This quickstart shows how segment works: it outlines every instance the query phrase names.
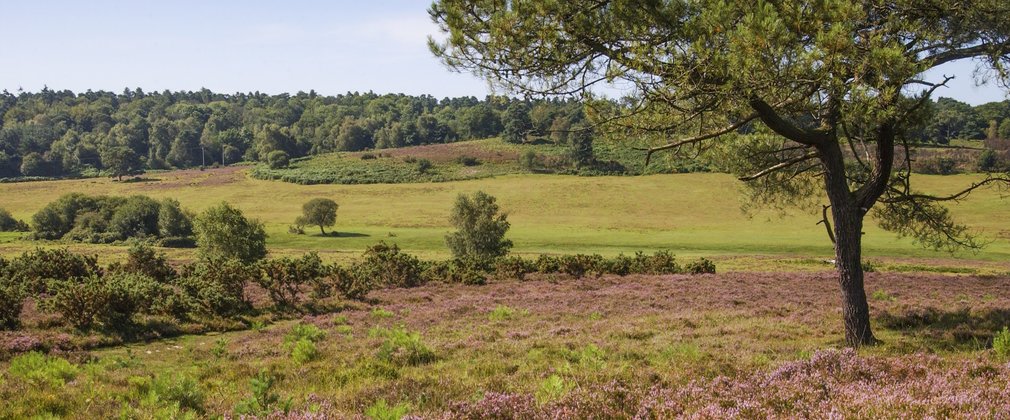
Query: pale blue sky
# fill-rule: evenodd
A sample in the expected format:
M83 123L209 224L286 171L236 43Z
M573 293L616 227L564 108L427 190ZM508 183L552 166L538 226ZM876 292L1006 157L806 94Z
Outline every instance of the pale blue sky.
M225 93L255 91L274 93L315 90L323 94L373 90L378 93L430 94L437 97L471 95L481 97L488 93L487 84L471 75L448 72L427 50L425 37L438 31L427 15L428 0L325 1L321 0L201 0L136 0L132 1L98 0L0 0L0 89L39 91L45 84L54 89L121 91L125 87L140 87L147 91L209 89ZM959 78L937 93L975 104L1007 98L997 86L976 87L971 74L974 67L971 63L954 63L930 75L956 74Z

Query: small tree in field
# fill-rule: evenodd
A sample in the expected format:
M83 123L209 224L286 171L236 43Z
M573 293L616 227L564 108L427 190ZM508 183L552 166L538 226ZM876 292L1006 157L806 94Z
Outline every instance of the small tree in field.
M450 217L450 223L459 230L446 236L446 242L455 258L474 261L486 261L506 255L512 246L512 242L504 237L510 226L506 214L501 213L494 197L479 190L470 197L462 193L458 196Z
M212 258L234 259L247 263L255 262L265 257L267 253L265 245L266 235L263 224L255 220L248 220L241 211L231 206L227 202L223 202L217 206L209 208L196 219L195 228L200 255L205 258Z
M123 146L108 148L102 152L100 156L102 165L112 172L112 175L117 177L121 182L123 176L132 174L138 172L142 166L139 156L130 148Z
M339 205L332 200L324 198L316 198L306 202L303 206L303 215L295 222L299 224L310 225L315 225L319 226L322 234L326 235L324 227L334 226L336 219L336 215Z

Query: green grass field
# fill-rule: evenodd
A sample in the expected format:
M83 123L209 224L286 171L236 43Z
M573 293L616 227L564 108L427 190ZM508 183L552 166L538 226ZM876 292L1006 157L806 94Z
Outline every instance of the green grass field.
M464 181L436 183L349 185L304 185L252 179L244 166L201 171L195 170L147 174L140 182L116 182L105 178L8 184L0 184L0 205L25 220L45 204L68 192L122 195L138 194L179 199L184 207L197 211L226 200L267 225L269 250L278 256L316 250L336 260L356 257L364 247L379 241L395 242L408 251L430 259L448 255L442 239L450 229L447 218L455 195L481 189L497 197L513 225L509 233L517 253L599 253L604 255L666 249L682 256L732 257L746 269L758 269L768 261L761 256L782 257L829 258L833 252L817 214L796 209L782 214L770 210L745 215L741 210L740 182L725 174L667 174L631 177L591 177L525 174ZM1010 260L1010 201L1002 200L999 191L982 191L951 207L957 217L992 241L982 252L952 255L924 249L870 225L866 230L864 253L867 258L953 260L999 263ZM324 237L310 226L306 235L290 234L288 228L300 212L301 204L314 197L327 197L339 202L337 237ZM916 176L915 183L924 192L949 193L977 178L971 175L949 176ZM0 253L16 254L41 243L19 240L19 234L0 234ZM101 246L103 256L116 253L123 247ZM189 251L173 251L172 256L185 257ZM90 245L71 245L76 249L92 249Z

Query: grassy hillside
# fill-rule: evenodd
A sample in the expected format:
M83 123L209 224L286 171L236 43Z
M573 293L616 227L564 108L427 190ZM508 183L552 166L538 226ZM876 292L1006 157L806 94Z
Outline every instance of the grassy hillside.
M657 155L649 165L645 164L643 152L635 150L625 143L598 141L594 144L595 157L600 163L594 167L575 169L568 160L569 147L544 141L528 144L512 144L495 138L480 140L351 153L331 153L294 160L289 168L271 169L261 165L252 171L253 177L302 184L352 184L438 182L478 179L509 174L546 173L597 175L612 173L627 175L670 173L705 170L683 159L668 155ZM521 157L531 152L535 155L535 162L531 167L520 164ZM418 167L421 160L431 162L431 168L422 170Z
M739 183L725 174L671 174L634 177L588 177L530 174L431 184L301 185L253 179L246 174L247 168L233 167L202 171L194 170L149 174L139 181L122 183L106 179L68 180L0 185L1 206L25 220L50 201L67 192L126 195L134 194L177 198L186 207L197 212L224 199L265 222L270 236L267 244L275 255L317 250L334 259L355 258L365 246L381 240L395 242L407 250L428 258L446 256L443 235L450 230L447 219L455 195L482 189L497 197L513 225L509 235L519 253L599 253L608 255L639 250L669 249L681 256L800 256L826 258L833 252L821 226L816 224L820 215L794 210L782 215L768 211L746 216L740 209ZM997 191L982 191L952 208L959 218L995 241L979 254L956 257L988 261L1006 261L1010 255L1010 202L1002 201ZM288 234L288 227L300 212L301 204L313 197L330 197L340 204L336 228L340 237L321 237L311 228L306 235ZM948 258L950 254L931 252L873 227L866 228L865 251L868 258ZM970 175L916 177L917 185L924 191L939 193L952 191L976 178ZM0 234L0 252L8 255L38 245L18 240L18 234ZM185 256L189 251L175 251L174 256ZM752 261L753 268L760 268L761 261ZM117 252L122 247L102 247Z

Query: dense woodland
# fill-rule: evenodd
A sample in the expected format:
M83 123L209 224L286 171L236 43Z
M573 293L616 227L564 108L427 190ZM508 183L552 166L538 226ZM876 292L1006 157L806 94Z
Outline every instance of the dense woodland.
M431 96L380 95L369 92L327 96L309 93L270 95L258 93L219 94L210 91L145 93L139 88L117 94L103 91L79 93L46 89L36 93L21 92L17 95L4 91L0 97L0 178L21 177L51 177L94 174L103 169L121 175L144 169L163 169L266 160L272 152L283 152L290 158L320 153L409 146L499 136L516 139L528 134L566 133L570 125L582 120L582 108L577 101L561 100L528 102L501 97L469 97L437 99Z

